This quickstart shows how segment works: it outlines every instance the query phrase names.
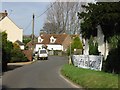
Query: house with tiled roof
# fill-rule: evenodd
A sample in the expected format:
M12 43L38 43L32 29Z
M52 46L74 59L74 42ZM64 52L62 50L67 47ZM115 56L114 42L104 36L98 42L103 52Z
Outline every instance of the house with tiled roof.
M35 50L38 51L38 50L43 48L44 46L49 50L55 50L66 51L70 44L70 40L71 41L70 35L64 34L41 34L38 38L38 42L36 44Z
M7 34L7 40L8 40L14 43L15 41L19 40L21 43L23 39L23 29L19 28L15 23L16 22L14 22L10 19L6 10L4 11L6 12L0 12L0 32L6 32Z

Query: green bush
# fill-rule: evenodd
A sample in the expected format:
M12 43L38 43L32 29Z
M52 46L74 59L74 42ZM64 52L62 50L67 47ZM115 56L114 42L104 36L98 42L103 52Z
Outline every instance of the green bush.
M74 52L74 49L83 49L82 42L81 42L79 37L75 37L72 43L71 44L71 54L75 53ZM69 48L67 50L67 54L70 55L70 45Z
M89 40L89 54L92 55L99 55L98 47L98 43L96 41L94 44L94 38L91 36Z
M120 54L119 56L120 52L120 47L119 47L115 49L111 49L113 50L109 51L109 55L108 55L106 60L105 63L104 70L111 73L120 73L120 58L119 60Z
M10 62L23 62L28 61L27 58L26 56L25 58L25 56L21 50L19 49L13 49L11 53L12 53L11 59Z
M103 68L106 72L115 73L120 73L120 58L119 60L120 54L120 35L116 35L112 37L109 39L110 50L106 60L104 63L104 67L103 65L104 68Z
M109 47L111 49L119 48L118 47L118 43L120 39L120 35L115 35L113 36L108 39Z
M7 33L5 32L4 32L0 33L0 34L2 37L1 41L2 43L2 71L6 71L7 69L7 64L8 62L11 58L11 50L13 49L13 45L12 42L8 41L7 40Z

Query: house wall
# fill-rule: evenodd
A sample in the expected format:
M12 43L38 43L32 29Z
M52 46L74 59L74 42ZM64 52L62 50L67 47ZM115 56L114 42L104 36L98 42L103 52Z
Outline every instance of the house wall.
M48 50L52 50L53 47L53 50L62 50L63 52L63 46L61 45L49 45L51 44L47 45L48 47L47 48Z
M63 46L61 45L52 45L48 44L47 47L48 50L52 50L53 47L53 50L62 50L63 52ZM36 44L35 51L38 51L40 47L41 49L43 44Z
M22 50L24 50L24 45L21 45L20 48Z
M68 35L64 41L62 45L63 45L63 51L66 51L69 46L71 41L71 37Z
M18 40L22 42L23 36L23 29L18 28L15 24L16 23L12 23L14 22L9 18L7 16L2 20L0 22L0 32L6 31L7 35L7 39L12 42L16 42L14 41Z
M41 48L42 48L42 44L36 44L35 51L38 51L40 47Z

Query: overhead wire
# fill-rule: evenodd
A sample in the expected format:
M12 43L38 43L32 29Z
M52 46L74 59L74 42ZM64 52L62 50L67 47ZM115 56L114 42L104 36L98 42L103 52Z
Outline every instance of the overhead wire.
M32 19L25 28L24 31L24 32L28 29L32 22Z
M49 9L53 7L53 5L58 1L56 0L55 2L51 4L51 6L46 9L43 13L36 17L34 18L39 18L46 13ZM31 20L26 27L25 26L24 32L28 29L31 24L33 20Z
M43 13L36 17L37 18L41 17L42 15L46 13L49 9L53 7L53 5L57 2L53 2L55 3L52 3L52 5L46 9Z

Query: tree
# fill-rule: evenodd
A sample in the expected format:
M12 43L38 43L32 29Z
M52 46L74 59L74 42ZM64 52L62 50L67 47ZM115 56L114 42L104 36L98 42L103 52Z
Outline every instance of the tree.
M48 21L53 24L51 26L53 25L54 29L51 29L54 31L50 31L48 32L53 32L57 34L64 33L74 34L78 31L79 27L79 21L76 14L78 13L76 12L80 10L80 3L78 2L56 2L53 4L52 2L51 7L49 10L47 14L47 21ZM48 30L50 30L49 28Z
M11 53L12 53L11 58L12 59L8 62L24 62L28 61L27 58L22 51L18 48L14 48Z
M119 74L120 72L120 65L119 67L120 63L119 55L120 51L120 41L119 39L119 43L118 46L119 44L118 48L111 49L107 58L105 62L104 69L103 67L104 71L112 73L116 73Z
M6 32L2 32L1 35L2 33L2 70L5 71L7 70L7 64L11 58L11 50L13 49L13 45L12 42L8 41L7 40L7 36Z
M111 46L111 48L108 56L105 62L105 67L104 67L106 71L111 72L113 71L117 73L120 73L120 71L118 70L120 70L119 66L120 62L119 58L119 54L118 54L120 51L119 43L120 41L118 37L120 36L120 11L119 6L120 8L120 2L103 2L105 3L101 2L97 2L96 4L91 4L89 3L86 7L84 4L83 8L85 8L85 11L81 13L78 13L79 20L80 19L82 19L81 27L82 31L81 31L83 35L84 38L88 38L89 39L92 34L93 37L97 35L96 33L98 29L95 28L99 25L100 25L102 29L102 31L105 36L104 38L105 42L108 41Z
M46 32L48 33L46 34L56 34L57 30L56 32L57 28L57 27L55 23L47 22L45 24L44 22L43 31Z
M116 3L110 2L97 2L96 4L92 4L90 3L86 6L84 5L81 7L85 8L85 11L81 13L78 12L78 16L80 20L81 19L84 21L81 24L82 34L83 32L83 37L88 38L90 38L91 34L93 36L95 36L97 35L96 31L97 33L97 28L96 28L99 24L102 28L102 31L105 36L105 40L108 40L109 38L109 37L120 34L120 11L119 6L120 8L120 2L114 2Z
M89 40L89 54L92 55L99 55L98 47L98 43L95 41L94 43L94 38L91 36Z
M67 50L68 55L70 55L70 47L71 49L71 54L75 53L74 52L74 49L83 49L82 42L81 42L79 37L75 37L73 40L72 44L71 42L71 48L69 45L69 48ZM81 53L80 51L79 53Z
M29 38L25 39L24 38L23 42L25 45L32 40Z

